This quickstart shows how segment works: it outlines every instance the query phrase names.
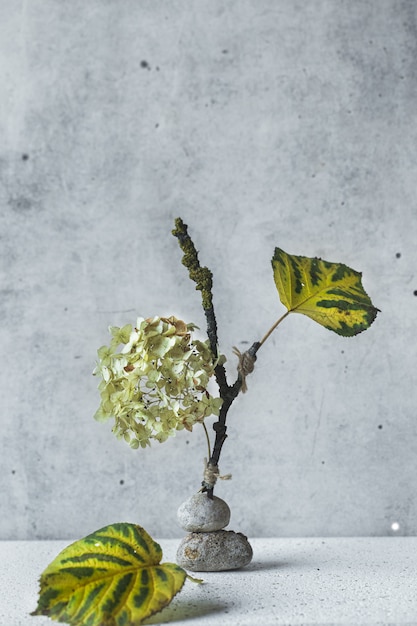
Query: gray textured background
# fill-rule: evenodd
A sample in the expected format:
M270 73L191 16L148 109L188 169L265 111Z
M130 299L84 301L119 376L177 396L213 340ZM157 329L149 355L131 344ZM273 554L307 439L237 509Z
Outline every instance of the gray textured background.
M263 347L247 393L233 404L220 470L233 473L233 481L220 484L216 492L232 506L232 528L253 535L388 535L397 521L400 535L417 533L416 474L417 444L415 349L416 294L417 4L412 0L213 1L3 0L0 4L0 77L1 335L0 538L78 537L113 521L136 521L157 537L182 536L174 518L178 504L198 489L206 447L201 427L146 450L132 451L92 418L98 404L97 380L91 376L97 348L108 340L107 326L134 322L137 315L174 314L205 327L199 299L180 262L181 254L170 231L178 214L188 223L203 262L213 269L221 348L228 356L232 377L236 363L230 348L259 339L283 311L273 283L270 262L276 244L291 253L341 261L363 271L365 288L382 312L369 331L353 339L343 339L301 316L290 316Z

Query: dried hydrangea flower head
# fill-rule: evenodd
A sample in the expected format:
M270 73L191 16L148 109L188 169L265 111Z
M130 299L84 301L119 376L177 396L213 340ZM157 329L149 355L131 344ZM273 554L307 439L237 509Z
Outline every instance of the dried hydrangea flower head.
M118 438L124 438L132 448L146 447L153 438L161 443L181 429L192 430L194 424L203 422L206 417L219 414L222 400L211 396L207 390L210 377L214 374L214 364L208 342L191 339L191 333L197 327L174 318L155 317L151 319L138 318L135 329L130 325L109 328L112 338L110 345L101 347L98 351L99 360L94 371L102 379L99 385L101 404L94 417L101 422L114 417L115 422L113 431Z

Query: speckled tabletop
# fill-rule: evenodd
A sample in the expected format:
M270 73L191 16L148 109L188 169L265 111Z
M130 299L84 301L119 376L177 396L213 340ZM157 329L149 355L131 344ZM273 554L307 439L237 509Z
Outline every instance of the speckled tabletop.
M202 574L204 585L196 585L187 581L182 591L164 611L147 620L145 624L185 623L189 626L217 625L290 624L417 624L417 537L389 537L383 538L361 538L251 539L255 557L249 566L239 571ZM45 617L32 617L28 614L36 607L39 574L69 541L0 542L0 584L3 591L0 603L0 624L4 626L44 626L54 623ZM163 561L173 561L179 540L159 540L164 553Z

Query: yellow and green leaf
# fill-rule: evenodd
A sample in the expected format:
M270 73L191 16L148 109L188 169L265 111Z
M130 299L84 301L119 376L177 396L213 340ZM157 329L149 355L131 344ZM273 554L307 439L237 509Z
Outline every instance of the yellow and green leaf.
M117 523L105 527L66 547L50 564L41 575L38 605L32 615L47 615L54 620L76 626L131 626L142 623L144 619L163 609L182 588L186 578L190 578L182 568L172 563L161 564L162 549L141 526L127 523Z
M289 312L303 313L325 327L343 336L353 336L367 329L373 323L378 311L363 288L360 273L343 264L328 262L318 258L310 258L302 256L289 255L280 248L276 248L272 260L272 264L275 283L278 290L280 299Z

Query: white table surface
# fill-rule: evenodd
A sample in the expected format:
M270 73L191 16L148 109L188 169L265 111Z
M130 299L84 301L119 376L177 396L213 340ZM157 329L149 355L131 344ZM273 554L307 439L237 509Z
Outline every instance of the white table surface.
M252 563L240 571L197 574L204 579L204 585L196 585L187 580L182 590L164 611L147 620L144 624L163 624L171 622L191 626L226 626L284 624L292 625L309 624L417 624L417 537L388 537L376 538L250 539L255 553ZM56 623L45 617L32 617L28 614L36 607L39 575L48 564L71 541L0 541L0 626L44 626ZM174 561L179 540L158 540L164 552L163 562Z

